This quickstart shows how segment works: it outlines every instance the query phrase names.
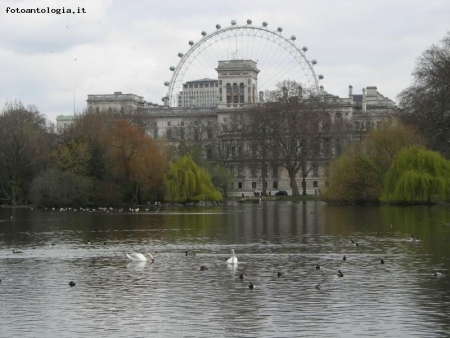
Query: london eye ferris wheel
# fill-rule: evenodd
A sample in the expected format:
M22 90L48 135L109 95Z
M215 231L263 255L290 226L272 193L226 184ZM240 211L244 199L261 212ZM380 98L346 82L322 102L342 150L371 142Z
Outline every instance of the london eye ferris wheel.
M314 65L318 64L315 59L310 60L306 58L307 46L300 47L296 45L296 36L292 35L289 39L282 35L283 28L279 27L275 30L269 30L267 22L263 22L261 26L252 25L252 20L247 20L246 25L238 25L236 21L232 19L231 26L223 28L217 23L215 31L209 34L205 31L201 32L202 37L198 42L190 41L188 51L177 53L180 60L177 66L171 66L170 69L173 73L170 81L163 83L168 87L167 94L169 106L177 107L177 97L183 89L183 83L205 78L218 79L216 70L219 61L238 59L255 61L260 72L258 76L258 91L274 90L277 84L285 80L294 80L304 88L317 92L319 88L319 80L323 79L322 75L315 76Z

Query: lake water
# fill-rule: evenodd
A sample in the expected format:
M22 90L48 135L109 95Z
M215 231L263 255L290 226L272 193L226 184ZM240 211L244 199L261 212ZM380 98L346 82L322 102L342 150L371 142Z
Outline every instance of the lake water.
M357 336L390 337L450 337L450 224L450 209L445 207L420 206L410 207L354 207L330 206L320 202L286 202L280 201L206 208L153 209L139 212L7 209L0 209L0 337L353 337ZM127 261L126 252L143 252L148 251L154 254L155 263L135 263ZM232 248L240 261L236 267L226 264ZM433 275L439 268L445 273L440 278ZM248 288L249 281L257 285L253 291ZM243 282L238 277L242 272L246 276ZM337 277L338 270L343 271L344 277ZM71 279L76 283L75 287L68 286ZM410 240L411 233L420 240ZM13 255L12 249L24 251ZM185 256L186 250L196 256ZM203 264L209 270L199 271ZM322 287L319 291L315 287L319 282ZM278 279L277 271L285 273Z

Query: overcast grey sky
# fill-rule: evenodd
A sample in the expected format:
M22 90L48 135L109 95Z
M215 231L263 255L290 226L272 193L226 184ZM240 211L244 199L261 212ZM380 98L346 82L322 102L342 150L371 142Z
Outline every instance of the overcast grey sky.
M108 94L119 91L141 95L147 101L160 103L167 90L163 81L170 81L172 74L168 67L178 64L177 52L187 52L189 40L200 41L202 31L213 32L217 23L226 28L234 18L242 26L251 18L255 26L266 20L273 31L281 25L285 38L295 34L297 46L308 46L307 58L319 60L314 71L326 77L321 83L328 92L343 97L348 96L348 85L352 84L355 93L361 93L362 87L377 86L380 93L395 100L399 92L411 84L411 74L417 59L425 49L440 42L450 29L450 0L289 0L283 1L249 0L206 1L190 0L167 0L163 1L143 0L122 1L114 0L0 0L0 108L8 101L21 100L25 105L33 104L52 121L57 115L73 115L74 99L77 113L85 108L88 94ZM6 13L7 7L23 9L29 8L72 9L85 8L86 14L28 14Z

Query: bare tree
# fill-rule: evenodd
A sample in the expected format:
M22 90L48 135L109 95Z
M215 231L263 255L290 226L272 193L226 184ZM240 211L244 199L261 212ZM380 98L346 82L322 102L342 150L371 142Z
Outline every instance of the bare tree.
M48 124L44 116L39 112L35 106L30 106L26 107L19 101L6 104L0 116L0 186L2 192L13 206L14 205L21 203L26 199L30 184L35 175L43 168L50 152L50 148L52 137Z
M450 31L443 40L441 45L433 45L428 49L419 57L413 73L413 84L400 93L399 97L400 101L400 106L405 113L403 116L404 120L413 124L428 138L429 147L442 153L445 157L450 158L450 51Z

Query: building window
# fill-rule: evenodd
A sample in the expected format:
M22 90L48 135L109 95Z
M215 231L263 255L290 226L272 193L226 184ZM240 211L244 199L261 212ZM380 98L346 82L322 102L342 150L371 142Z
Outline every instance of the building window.
M318 187L318 181L313 181L313 187L316 188Z
M273 187L274 189L278 189L278 182L276 181L273 182Z
M232 147L231 150L231 155L234 159L235 155L235 147Z
M226 86L227 94L231 94L231 85L228 83Z
M278 166L277 164L273 164L272 167L272 177L278 177Z
M244 84L242 83L241 82L239 88L240 86L240 92L243 96L244 90Z
M253 166L251 170L251 172L252 178L256 178L257 176L257 170L255 166Z
M212 149L209 147L207 150L207 158L208 160L212 160Z
M238 177L243 177L243 167L242 166L238 166Z
M167 123L167 126L171 127L169 126L171 126L171 122L169 120Z
M233 175L234 177L234 166L230 165L232 166L229 166L229 170L232 176Z
M183 121L181 121L181 126L184 126L185 124L185 122Z
M236 83L234 83L233 86L233 93L238 93L238 87Z
M241 189L242 189L242 186L243 188L242 182L238 182L238 188Z
M274 159L278 158L278 149L276 145L275 144L272 148L272 155Z
M325 181L325 187L329 187L329 182L327 181Z
M243 147L242 146L238 146L238 154L241 158L243 154Z
M317 165L313 165L312 170L313 174L312 172L313 177L318 177L319 175L319 166Z
M256 187L256 182L252 182L252 189L255 189Z

